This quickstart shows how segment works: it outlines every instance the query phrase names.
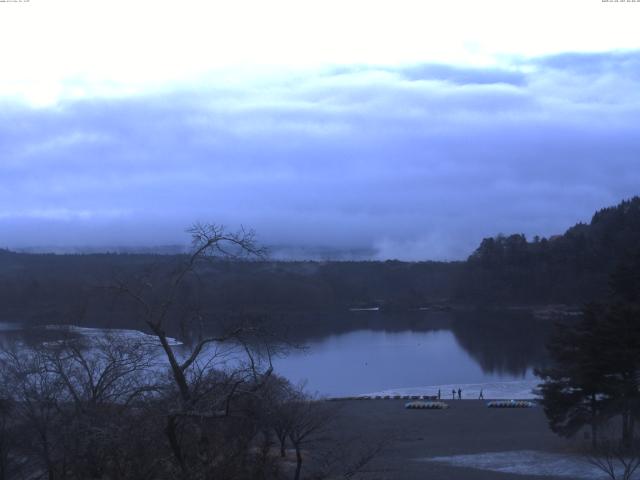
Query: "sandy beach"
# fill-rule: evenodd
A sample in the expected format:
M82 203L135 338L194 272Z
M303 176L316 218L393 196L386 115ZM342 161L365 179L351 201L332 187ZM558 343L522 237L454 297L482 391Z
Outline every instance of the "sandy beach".
M570 443L550 432L542 407L503 409L487 408L485 401L473 400L446 401L450 408L443 410L408 410L404 408L405 400L344 400L335 402L339 407L339 415L331 434L339 437L356 438L362 442L374 442L384 439L388 441L388 445L367 468L367 478L452 480L461 479L482 480L486 479L521 480L548 478L600 478L599 473L586 464L581 472L582 458L570 456ZM508 464L514 463L520 473L507 473L511 467L500 466L500 459ZM564 458L570 459L565 465Z

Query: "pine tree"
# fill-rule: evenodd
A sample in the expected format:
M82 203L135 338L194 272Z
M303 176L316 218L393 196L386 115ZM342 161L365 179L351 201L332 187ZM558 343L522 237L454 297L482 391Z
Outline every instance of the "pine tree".
M620 416L622 445L627 448L632 445L636 419L640 418L640 273L640 255L636 255L628 262L618 267L611 276L611 292L606 303L600 304L593 303L584 308L581 320L575 324L558 325L548 347L553 366L535 372L544 381L540 386L543 406L552 430L561 435L570 437L586 426L591 426L593 446L597 444L597 427L600 423Z
M581 321L576 325L559 324L548 348L553 364L550 368L539 370L535 373L544 381L540 388L542 402L551 430L562 436L571 437L585 426L590 425L594 446L597 440L597 426L610 398L605 392L606 378L604 369L599 356L601 346L599 332L603 309L601 305L591 304L586 307Z

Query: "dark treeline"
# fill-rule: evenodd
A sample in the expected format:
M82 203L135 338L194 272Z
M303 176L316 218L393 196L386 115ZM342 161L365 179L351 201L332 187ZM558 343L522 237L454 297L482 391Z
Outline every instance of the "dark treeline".
M576 224L562 235L528 240L521 234L484 239L466 262L364 262L339 262L211 261L198 279L207 287L199 301L203 308L228 313L242 313L332 311L361 306L379 306L388 311L400 311L427 306L438 308L450 305L507 305L580 304L606 295L608 274L638 250L640 243L640 198L635 197L616 206L597 211L589 224ZM0 251L0 318L34 324L70 321L112 326L127 325L135 313L124 303L116 300L107 287L119 279L125 279L154 270L159 271L183 260L185 256L118 254L64 255L26 254ZM182 294L190 295L188 286Z
M594 214L589 224L580 223L568 229L564 234L547 238L535 238L530 242L522 235L501 236L484 239L479 247L469 258L465 267L466 278L458 284L460 297L466 299L484 299L488 302L557 303L580 304L605 296L608 288L608 276L619 265L626 263L640 251L640 197L635 197L616 206L602 209Z
M402 310L448 299L455 288L454 281L464 263L444 263L432 262L410 263L393 261L387 262L288 262L212 260L202 271L198 280L205 285L204 292L198 300L201 308L229 315L253 313L343 311L349 307L380 305L389 310ZM0 319L33 324L78 321L92 325L129 326L135 313L127 303L119 300L109 288L119 279L125 279L151 272L158 276L183 260L183 256L120 255L114 254L90 255L40 255L3 252L0 256ZM193 282L181 292L186 296L195 290Z

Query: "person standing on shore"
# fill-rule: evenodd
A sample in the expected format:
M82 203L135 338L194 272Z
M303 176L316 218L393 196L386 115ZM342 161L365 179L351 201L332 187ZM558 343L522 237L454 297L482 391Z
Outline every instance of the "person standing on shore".
M455 393L456 395L455 389L452 389L452 399L456 400L455 399Z
M483 400L484 398L483 393L483 389L481 388L479 396L479 400Z
M439 401L441 398L441 390L439 389L438 388L438 392L437 397Z
M462 397L461 396L461 392L462 392L460 388L458 390L458 398L460 401Z

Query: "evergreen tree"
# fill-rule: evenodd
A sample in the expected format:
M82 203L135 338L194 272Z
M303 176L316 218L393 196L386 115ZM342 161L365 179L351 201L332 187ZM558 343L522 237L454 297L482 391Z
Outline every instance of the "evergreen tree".
M633 440L636 419L640 416L640 274L640 255L636 255L632 260L618 267L611 276L611 292L605 304L590 304L584 309L582 319L574 325L559 325L548 346L553 365L535 373L543 379L540 389L544 409L553 431L564 436L571 436L585 426L591 425L594 446L597 440L597 424L619 416L622 424L621 439L623 446L630 447Z
M554 366L535 372L544 382L540 387L541 401L548 419L550 427L557 434L568 437L572 436L585 426L591 426L593 444L597 442L597 426L609 400L603 388L606 383L605 372L599 356L601 346L599 332L602 315L602 307L596 304L591 304L586 307L581 321L576 325L558 324L553 338L547 346Z

